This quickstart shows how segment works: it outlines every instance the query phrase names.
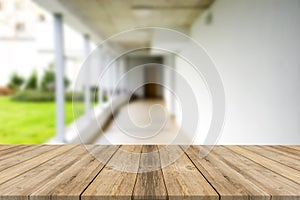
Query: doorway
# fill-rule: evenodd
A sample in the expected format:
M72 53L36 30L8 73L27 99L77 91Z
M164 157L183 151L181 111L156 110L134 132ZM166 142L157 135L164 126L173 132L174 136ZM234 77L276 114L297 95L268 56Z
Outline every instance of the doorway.
M159 99L162 98L162 87L160 84L156 84L161 82L162 74L161 69L157 67L148 67L150 68L145 68L144 75L145 79L147 84L144 85L144 97L147 98L155 98Z
M158 94L157 90L158 92L158 85L154 83L151 83L144 85L144 92L145 98L159 98Z

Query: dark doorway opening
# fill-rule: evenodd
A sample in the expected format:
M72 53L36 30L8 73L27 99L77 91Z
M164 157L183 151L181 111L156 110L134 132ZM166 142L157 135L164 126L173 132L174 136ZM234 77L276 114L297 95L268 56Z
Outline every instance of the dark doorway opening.
M153 64L153 66L151 65L148 66L150 67L145 68L144 74L144 78L147 84L144 85L144 97L147 98L162 98L162 90L163 92L162 86L158 83L161 83L162 77L163 79L162 73L162 69L161 67L156 65L157 64Z
M147 98L153 98L151 99L155 98L160 99L162 98L162 94L161 96L160 91L162 91L162 86L158 84L153 83L149 83L144 85L144 97Z

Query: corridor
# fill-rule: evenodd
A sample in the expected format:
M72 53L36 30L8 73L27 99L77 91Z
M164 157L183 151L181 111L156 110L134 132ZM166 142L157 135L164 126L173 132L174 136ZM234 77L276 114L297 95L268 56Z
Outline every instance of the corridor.
M181 134L180 130L174 118L170 116L164 104L163 100L151 99L140 99L132 102L124 106L116 113L114 113L112 121L96 141L96 144L108 144L106 143L115 144L164 144L177 143L185 141L183 134Z

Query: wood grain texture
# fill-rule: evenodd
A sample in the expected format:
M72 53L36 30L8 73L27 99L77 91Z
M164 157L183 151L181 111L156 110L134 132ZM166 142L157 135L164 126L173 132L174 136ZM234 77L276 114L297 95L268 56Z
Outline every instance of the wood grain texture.
M217 200L220 198L216 192L197 169L190 161L188 157L187 157L179 146L167 146L164 148L160 148L159 152L161 160L162 166L164 166L168 163L175 157L179 157L179 159L174 161L172 164L167 166L162 169L164 176L166 186L168 191L168 195L169 199L182 199L184 196L184 199L206 199L204 200L213 199Z
M23 148L17 151L12 152L5 155L1 156L0 161L0 171L4 170L5 169L33 158L53 149L57 148L57 147L53 145L51 146L46 145L40 146L36 145L38 146L32 146L27 148Z
M204 148L206 147L192 146L187 149L186 153L191 160L208 181L216 190L220 195L222 200L246 200L253 196L257 200L264 200L271 199L270 195L259 187L255 185L236 170L230 166L235 164L227 163L222 160L222 155L216 150L220 147L215 147L211 153L204 159L199 159L199 154L200 148Z
M139 166L140 159L142 148L142 146L122 146L115 154L102 171L82 194L81 199L85 200L104 199L131 199L136 179Z
M295 169L298 171L300 171L300 156L297 157L299 158L295 158L288 156L290 155L281 151L274 151L274 148L269 146L243 146L243 148L244 148L255 153L282 164ZM300 155L300 151L299 154Z
M300 173L299 171L280 163L270 159L261 155L248 150L239 146L228 146L229 149L248 158L270 170L282 175L283 176L299 184L300 184Z
M240 154L235 151L230 150L235 148L237 146L225 146L227 147L222 147L215 149L222 157L221 159L225 162L229 164L233 168L239 171L240 174L246 179L250 180L254 184L272 196L272 200L274 199L287 200L294 199L298 199L300 192L300 185L281 175L271 170L251 159ZM256 161L259 158L255 158Z
M133 199L167 199L167 191L164 182L163 174L162 173L160 160L157 146L155 145L149 145L145 146L145 144L142 149L141 159L140 160L139 171L134 189L133 195Z
M290 157L293 157L295 159L299 158L300 150L300 149L295 147L296 146L271 146L271 148L281 153L283 153Z
M27 165L30 170L24 171L17 176L14 177L4 183L0 185L0 196L6 199L9 197L15 197L12 199L25 199L40 187L41 187L60 174L64 173L68 168L71 165L76 162L77 157L78 156L82 156L87 151L81 146L70 146L62 146L56 149L43 154L42 155L50 156L46 162L39 157L35 157L39 159L31 159L34 161L33 165ZM60 152L64 150L65 153ZM76 154L77 156L72 156ZM48 153L51 152L51 154ZM38 162L41 161L41 163Z
M7 149L16 145L0 145L0 151L3 150Z
M65 172L60 174L53 178L48 182L43 185L43 186L36 190L30 195L30 199L34 199L38 200L47 199L57 200L59 199L63 200L65 199L69 200L73 199L77 199L80 195L88 186L97 175L104 167L108 161L117 150L120 146L97 146L93 148L88 148L92 155L87 152L81 156L76 153L78 156L75 163L70 166ZM96 158L102 157L101 161ZM91 156L93 155L97 155L97 157Z
M285 147L294 149L300 151L300 146L290 145L289 146L285 146Z
M59 147L42 154L31 159L20 163L3 170L0 173L0 184L5 182L12 178L16 177L21 174L34 168L39 165L40 165L45 162L52 158L56 157L58 155L62 154L67 151L75 147L71 145L70 146L66 145L68 146L59 146Z
M60 145L56 146L42 145L0 145L0 199L11 200L42 200L107 199L188 199L254 200L300 200L300 146L217 146L213 148L209 155L203 159L199 158L199 148L208 149L204 146L191 146L184 151L186 147L180 146L132 145L121 146L81 145Z
M27 148L30 146L22 145L18 145L6 146L6 145L4 146L8 148L1 148L0 153L0 158L10 155L13 155L14 152L18 152L27 147Z

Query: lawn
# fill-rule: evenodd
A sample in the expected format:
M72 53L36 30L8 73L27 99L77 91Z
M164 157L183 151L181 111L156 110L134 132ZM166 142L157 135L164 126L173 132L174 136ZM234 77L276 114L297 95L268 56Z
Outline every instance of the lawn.
M0 144L40 144L45 142L55 135L55 103L53 102L34 103L26 102L19 102L11 101L9 97L0 96ZM72 102L67 102L65 106L65 123L68 124L72 122L73 120ZM83 113L84 108L82 104L79 109L77 105L76 107L77 112Z

